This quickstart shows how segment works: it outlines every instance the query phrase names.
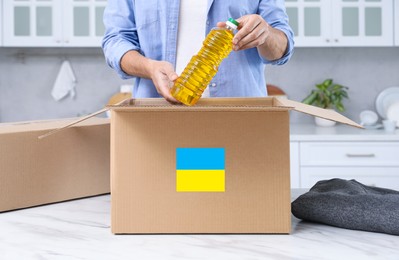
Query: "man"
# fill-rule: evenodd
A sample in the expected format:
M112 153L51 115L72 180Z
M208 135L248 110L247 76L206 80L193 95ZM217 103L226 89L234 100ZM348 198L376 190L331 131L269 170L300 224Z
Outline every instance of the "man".
M207 89L206 95L212 97L233 97L266 96L266 83L264 75L265 64L285 64L291 56L293 51L293 33L288 24L288 19L284 5L284 0L242 0L238 1L228 0L109 0L104 15L104 20L106 31L103 41L103 48L107 62L123 79L136 78L132 96L137 98L162 96L171 103L177 103L170 93L170 89L177 77L192 56L198 52L206 35L215 25L222 27L229 17L236 19L240 24L237 32L233 40L233 52L221 64L218 72Z

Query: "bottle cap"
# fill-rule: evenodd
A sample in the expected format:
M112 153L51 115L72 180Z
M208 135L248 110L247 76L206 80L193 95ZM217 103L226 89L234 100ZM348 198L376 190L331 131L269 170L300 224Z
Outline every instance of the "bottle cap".
M226 20L226 25L227 25L235 30L239 25L239 23L235 20L233 18L229 18L227 22Z

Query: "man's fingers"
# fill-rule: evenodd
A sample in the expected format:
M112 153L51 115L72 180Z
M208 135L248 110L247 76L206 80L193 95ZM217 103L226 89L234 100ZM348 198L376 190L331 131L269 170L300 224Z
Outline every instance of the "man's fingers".
M167 76L169 78L166 83L165 81L160 84L159 87L159 94L165 98L169 103L176 104L178 104L181 103L172 96L170 91L173 86L173 81L169 80L171 76L172 78L176 77L177 80L178 75L175 73L174 72Z
M266 31L266 29L261 26L258 25L252 32L246 35L234 46L234 50L242 50L247 48L243 48L244 46L248 47L250 43L255 43L256 45L250 47L256 47L264 43L266 39L267 36L265 35Z
M170 81L174 81L178 78L178 74L177 76L176 72L173 71L168 73L168 77Z
M241 29L238 31L233 40L233 42L236 41L237 43L243 39L248 35L252 33L260 24L261 23L256 23L256 24L245 26Z
M163 86L159 86L158 91L158 93L162 96L169 102L175 104L180 103L171 95L170 90L170 88L164 84L161 85Z
M235 48L236 52L238 50L243 50L253 48L259 46L259 39L256 39L256 40L246 43L243 45L239 47L237 46L236 50Z
M218 22L216 26L219 27L224 28L226 25L226 23L224 22Z
M246 18L241 20L239 28L240 27L233 40L233 43L236 44L241 40L247 35L251 33L260 23L262 21Z
M170 89L169 88L163 96L169 103L174 104L180 104L180 102L173 97L170 93Z
M167 101L173 104L179 104L180 102L178 101L171 95L170 90L173 86L174 82L178 77L178 76L174 70L173 66L169 62L161 61L153 61L153 71L151 74L151 78L156 88L158 94L165 98Z
M240 23L238 32L236 34L233 39L233 50L237 51L260 46L260 45L264 44L269 34L269 25L261 16L257 15L246 15L236 20Z

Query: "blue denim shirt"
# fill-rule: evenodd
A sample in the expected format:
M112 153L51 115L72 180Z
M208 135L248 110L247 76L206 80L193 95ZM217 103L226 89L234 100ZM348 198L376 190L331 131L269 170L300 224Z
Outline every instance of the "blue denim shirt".
M136 50L149 59L168 61L175 66L176 58L176 49L180 0L109 0L104 15L104 22L106 30L102 45L107 62L124 79L134 78L123 72L120 65L121 58L128 50ZM293 53L293 33L289 26L284 4L284 0L208 0L206 27L205 36L209 33L212 28L216 26L217 22L224 21L231 17L236 19L246 14L259 14L273 27L283 31L288 39L288 46L287 51L281 59L273 61L269 61L262 58L256 48L240 51L233 51L221 64L218 72L209 85L210 97L261 97L267 95L265 78L264 74L265 64L285 64ZM160 97L150 79L136 78L133 91L134 97Z

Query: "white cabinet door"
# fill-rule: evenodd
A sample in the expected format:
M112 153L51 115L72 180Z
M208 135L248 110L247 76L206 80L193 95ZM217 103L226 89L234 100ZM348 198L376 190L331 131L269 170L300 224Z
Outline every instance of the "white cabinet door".
M299 142L290 142L290 168L291 184L291 188L300 188L300 169L299 150Z
M64 0L64 7L65 12L64 23L64 43L68 46L85 46L92 47L90 46L100 47L102 38L104 34L103 14L107 1L105 0Z
M3 13L4 14L3 21L3 40L4 46L60 46L62 37L62 15L60 6L63 1L55 0L4 0Z
M104 33L103 14L107 1L108 0L10 0L3 0L3 13L4 15L2 24L3 26L3 42L5 46L18 47L26 46L37 47L60 47L64 46L83 47L100 47L102 38Z
M331 1L329 0L286 0L285 3L290 25L294 31L295 41L295 45L299 47L303 46L307 47L318 46L330 46L331 36Z
M399 46L399 1L395 0L397 1L394 1L394 18L395 40L395 45L398 46Z
M354 179L366 185L382 187L394 189L399 189L399 142L395 141L385 142L377 142L373 141L367 142L353 142L349 141L337 142L300 142L299 150L300 178L301 188L311 188L317 181L335 178L348 179Z
M3 1L0 1L0 46L4 45L3 44L3 28L2 28L4 23L3 20Z
M285 3L291 26L294 32L296 45L297 47L350 46L393 46L394 25L393 12L394 0L286 0Z
M332 11L333 35L332 43L337 46L393 46L393 23L394 25L392 7L393 9L393 0L334 0Z
M399 167L399 142L348 142L302 142L300 146L300 153L301 155L300 160L301 166L390 166Z

